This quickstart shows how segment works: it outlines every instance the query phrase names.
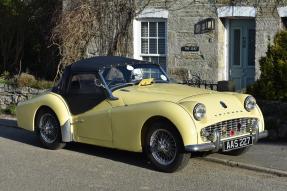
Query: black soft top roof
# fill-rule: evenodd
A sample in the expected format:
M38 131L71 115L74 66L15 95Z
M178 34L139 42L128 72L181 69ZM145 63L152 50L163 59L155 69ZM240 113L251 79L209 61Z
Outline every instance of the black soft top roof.
M98 69L109 67L123 65L133 65L146 64L150 64L157 65L150 62L139 60L124 57L116 56L97 56L99 57L94 57L86 59L81 60L76 62L71 65L71 70L74 71L83 71L100 70Z

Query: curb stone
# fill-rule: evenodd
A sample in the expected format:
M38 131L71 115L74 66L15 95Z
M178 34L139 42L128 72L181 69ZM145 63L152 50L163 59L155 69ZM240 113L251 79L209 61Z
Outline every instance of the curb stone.
M222 164L233 167L237 167L250 170L266 173L276 175L282 177L287 177L287 171L280 170L276 169L269 168L257 166L256 165L248 164L240 162L238 162L231 160L221 159L214 157L207 156L207 157L202 158L202 159L207 161L214 162Z

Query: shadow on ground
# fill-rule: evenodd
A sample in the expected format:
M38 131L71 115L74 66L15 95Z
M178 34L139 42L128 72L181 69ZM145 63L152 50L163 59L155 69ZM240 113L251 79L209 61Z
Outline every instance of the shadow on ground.
M1 119L0 122L0 139L1 137L3 138L15 141L38 147L40 146L40 144L37 137L34 133L19 128L14 126L9 126L9 124L16 123L15 121L11 120ZM5 122L5 124L2 123Z
M273 139L269 139L267 138L260 140L259 141L260 144L273 145L286 145L287 147L287 137L285 138L279 138L275 140Z
M17 127L17 121L14 119L0 119L0 126L16 127Z
M148 169L153 170L151 164L146 160L145 156L141 153L137 153L105 148L100 147L86 144L78 143L68 143L65 148L66 150L99 157L132 165ZM6 125L4 126L3 122L8 123L6 122L16 123L12 120L0 119L0 138L8 139L14 141L29 145L39 148L43 148L38 138L34 133L14 126L14 127Z

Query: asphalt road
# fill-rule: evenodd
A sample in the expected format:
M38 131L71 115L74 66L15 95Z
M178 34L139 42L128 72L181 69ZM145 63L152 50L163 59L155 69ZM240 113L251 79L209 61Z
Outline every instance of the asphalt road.
M235 161L249 164L267 168L281 170L287 172L287 142L276 142L264 141L260 141L260 142L250 148L249 151L242 155L238 156L232 156L224 154L220 154L216 153L210 155L207 157L214 157L222 159ZM287 187L286 190L287 191Z
M270 190L275 191L279 190L286 191L287 187L287 178L275 176L268 174L226 166L216 163L205 161L198 157L191 158L188 166L180 172L169 174L154 171L141 154L120 151L108 149L82 144L69 144L66 149L55 151L47 150L41 147L36 137L32 134L26 131L20 129L0 126L0 190L82 190L178 190L228 190L241 191L246 190L250 191L255 190L262 191L266 191Z

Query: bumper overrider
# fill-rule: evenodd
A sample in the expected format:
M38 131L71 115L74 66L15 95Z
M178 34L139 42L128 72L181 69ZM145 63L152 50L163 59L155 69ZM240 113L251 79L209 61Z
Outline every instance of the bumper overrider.
M223 148L223 140L222 142L220 134L217 130L216 132L214 132L215 139L214 139L215 141L207 143L200 144L190 145L185 146L185 150L188 152L201 152L208 151L217 152ZM253 143L255 143L260 139L264 138L268 136L268 132L267 130L260 132L259 131L258 127L256 131L254 134L252 134ZM242 137L244 137L243 135ZM230 139L232 139L231 137Z

